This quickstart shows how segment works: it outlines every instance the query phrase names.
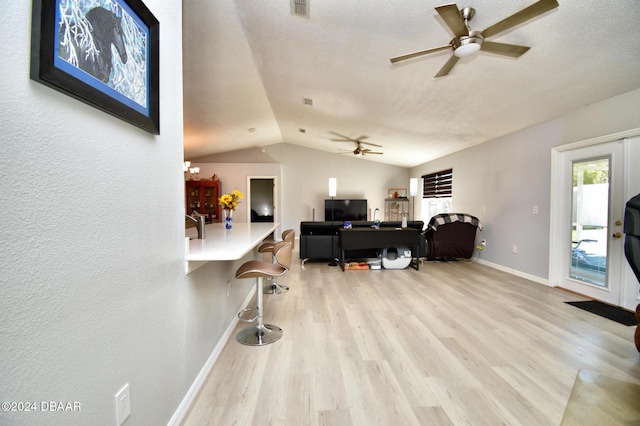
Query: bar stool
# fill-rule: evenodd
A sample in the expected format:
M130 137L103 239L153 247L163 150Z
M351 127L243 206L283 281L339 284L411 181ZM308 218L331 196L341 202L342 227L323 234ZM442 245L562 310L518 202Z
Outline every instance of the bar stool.
M275 276L274 278L270 278L271 284L263 286L263 294L281 294L287 292L290 288L287 286L278 284ZM273 262L276 262L276 258L273 254L275 245L279 242L274 240L264 240L258 248L258 253L271 253ZM290 241L292 249L294 248L295 236L295 232L293 229L289 229L282 232L282 241ZM290 262L286 267L290 270Z
M276 263L253 260L246 262L237 269L235 276L238 279L256 278L256 308L247 308L237 314L240 320L246 322L252 322L257 321L255 325L246 328L240 331L236 337L237 341L242 344L256 346L263 346L274 342L281 338L283 334L282 329L276 325L268 324L263 324L263 303L262 278L281 276L290 269L283 265L290 265L291 261L292 245L289 241L283 241L276 244L273 250ZM247 319L242 315L248 312L254 312L255 316Z

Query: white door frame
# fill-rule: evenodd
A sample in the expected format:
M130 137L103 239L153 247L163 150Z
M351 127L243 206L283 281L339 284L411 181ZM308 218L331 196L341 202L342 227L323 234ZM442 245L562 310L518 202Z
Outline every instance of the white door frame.
M264 176L261 175L257 176L247 176L247 203L246 201L247 208L246 212L247 216L247 222L251 222L251 180L256 179L272 179L274 184L273 187L274 216L274 223L279 223L280 221L278 191L278 181L277 176L269 175L271 176ZM275 235L280 235L277 231Z
M567 151L618 141L623 144L623 157L622 166L624 175L621 180L624 203L629 198L637 193L638 188L629 181L632 173L629 155L629 142L627 138L640 136L640 128L604 136L552 148L551 194L550 207L550 233L549 286L562 286L563 281L567 274L566 267L568 261L566 215L566 185L561 178L567 174L563 167L568 167L563 160ZM634 310L637 303L638 284L629 267L620 248L622 254L618 256L625 263L609 266L620 270L620 291L615 304ZM623 240L618 240L614 243L622 245ZM624 208L623 204L615 208Z

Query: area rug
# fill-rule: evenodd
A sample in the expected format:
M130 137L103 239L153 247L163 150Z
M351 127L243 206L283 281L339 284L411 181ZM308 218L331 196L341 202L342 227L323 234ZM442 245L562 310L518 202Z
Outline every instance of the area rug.
M622 308L610 305L594 300L587 301L565 302L566 303L579 308L627 326L634 326L639 324L635 316L635 313L626 310Z

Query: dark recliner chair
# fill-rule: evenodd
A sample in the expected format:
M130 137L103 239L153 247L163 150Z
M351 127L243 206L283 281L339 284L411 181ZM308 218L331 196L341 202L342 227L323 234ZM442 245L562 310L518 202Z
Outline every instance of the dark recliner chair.
M625 210L624 223L625 242L624 245L625 256L638 281L640 282L640 193L630 199L626 204ZM640 353L640 325L635 330L635 346ZM640 303L636 308L636 317L640 323Z
M466 259L471 258L475 247L475 240L477 231L483 229L480 221L474 216L466 214L446 213L448 214L439 214L432 217L428 224L425 232L426 246L426 256L427 260L435 260Z

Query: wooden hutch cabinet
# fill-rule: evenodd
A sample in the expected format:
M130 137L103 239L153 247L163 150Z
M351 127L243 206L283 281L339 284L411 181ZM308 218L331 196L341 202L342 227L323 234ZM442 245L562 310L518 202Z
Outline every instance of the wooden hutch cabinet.
M221 184L220 180L187 180L185 193L186 197L186 214L191 215L195 211L202 215L206 215L206 222L221 222L220 207L217 201L221 194Z

